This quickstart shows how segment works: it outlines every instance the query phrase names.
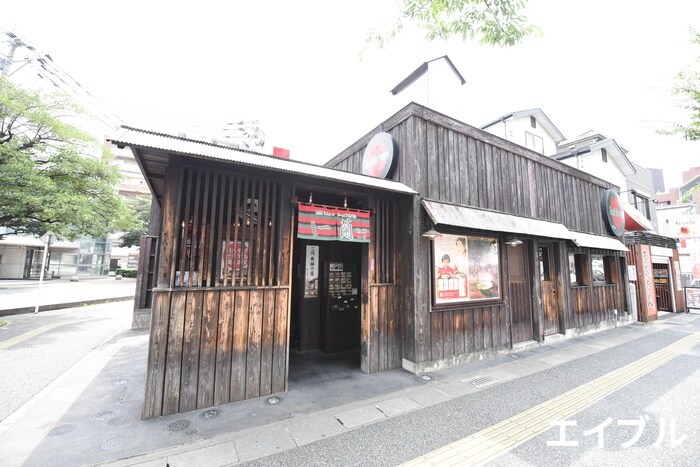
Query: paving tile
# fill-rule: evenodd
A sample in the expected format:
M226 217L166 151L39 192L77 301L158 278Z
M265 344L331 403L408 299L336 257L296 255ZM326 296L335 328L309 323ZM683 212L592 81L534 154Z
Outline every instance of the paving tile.
M440 382L435 385L434 388L452 397L460 397L467 394L475 392L479 390L479 388L474 387L462 382L454 381L446 381L444 382Z
M328 414L323 415L306 417L291 421L286 424L287 429L295 442L299 446L307 444L348 431L335 416Z
M296 447L294 441L288 431L282 426L276 426L274 427L264 427L234 438L236 450L240 461L244 462L284 451Z
M541 361L533 359L507 365L507 371L519 377L530 375L535 373L549 369L552 367L551 365Z
M416 390L410 393L409 397L421 405L426 407L438 404L452 399L452 397L440 391L435 390L433 387L427 387Z
M376 407L387 416L389 417L415 410L422 407L419 403L404 396L391 399L376 404Z
M227 442L214 445L167 457L167 465L170 467L187 467L195 465L199 467L216 467L233 464L239 462L239 460L233 440Z
M352 428L360 426L386 418L384 414L374 406L365 406L335 414L335 417L347 428Z

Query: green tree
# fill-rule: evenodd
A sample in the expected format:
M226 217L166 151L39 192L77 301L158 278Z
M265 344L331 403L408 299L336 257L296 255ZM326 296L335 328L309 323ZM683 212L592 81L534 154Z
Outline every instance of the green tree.
M383 46L386 41L394 38L403 29L406 22L413 23L426 31L426 38L431 40L459 37L463 40L476 40L483 45L506 46L513 46L538 29L530 25L522 12L528 0L400 0L401 11L394 27L387 34L371 31L367 41Z
M102 160L88 155L86 151L97 143L74 126L66 123L64 116L75 116L81 111L64 95L56 94L41 96L38 92L26 91L0 76L0 227L6 227L19 234L41 235L50 229L62 238L73 239L81 235L103 237L114 231L131 229L135 221L133 213L120 198L115 187L119 180L119 170L109 163L109 152L104 150Z
M135 213L137 220L137 224L130 230L124 233L121 238L121 246L123 247L140 246L140 237L149 233L150 216L151 206L151 198L139 197L129 203L131 208Z
M693 62L687 71L679 73L676 78L673 92L682 99L681 106L688 111L689 115L688 123L683 124L674 124L670 132L673 133L679 133L687 140L692 141L696 141L700 140L700 53L694 57ZM700 45L700 34L692 30L692 36L691 41L696 47Z

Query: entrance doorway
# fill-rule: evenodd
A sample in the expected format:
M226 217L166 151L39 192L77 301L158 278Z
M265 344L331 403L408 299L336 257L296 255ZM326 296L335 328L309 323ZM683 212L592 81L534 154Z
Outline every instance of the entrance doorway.
M658 311L673 311L671 292L670 277L668 264L662 263L653 263L653 272L657 307Z
M349 371L361 371L361 330L362 308L361 281L367 262L363 257L368 251L367 244L362 242L319 239L327 234L321 230L325 227L323 219L317 220L313 227L318 230L318 234L306 234L306 213L305 217L304 235L295 235L293 257L289 376L289 383L319 381L338 378ZM360 209L358 200L318 193L313 193L314 204L327 211L335 209ZM302 193L300 199L311 198L310 194ZM297 220L297 230L301 221Z
M540 276L543 313L544 336L560 333L559 318L559 304L557 284L558 270L556 267L554 243L540 243L539 250Z
M512 339L513 343L524 342L522 341L533 340L533 321L530 289L525 244L511 246L507 248L508 264L508 273L510 289L512 325Z

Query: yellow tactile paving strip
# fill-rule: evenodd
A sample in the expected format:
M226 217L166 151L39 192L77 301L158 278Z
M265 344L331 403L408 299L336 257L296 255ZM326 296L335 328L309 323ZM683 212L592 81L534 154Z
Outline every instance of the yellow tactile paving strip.
M92 320L90 319L81 319L73 321L49 324L42 326L27 332L4 341L0 342L0 350L6 349L12 346L20 343L47 332L58 327L70 324L76 324Z
M405 466L415 466L436 465L443 466L458 465L462 466L473 465L482 465L502 455L551 428L551 423L564 420L594 404L614 392L657 368L700 343L700 333L694 333L639 360L584 384L497 424L403 464Z

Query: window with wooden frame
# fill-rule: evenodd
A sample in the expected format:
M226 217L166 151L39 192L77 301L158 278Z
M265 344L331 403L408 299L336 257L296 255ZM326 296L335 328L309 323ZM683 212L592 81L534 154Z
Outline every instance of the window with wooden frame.
M615 256L603 255L592 255L591 258L592 276L594 285L609 285L618 283L618 268L616 258Z
M586 254L574 253L569 253L569 269L571 285L573 287L578 287L590 285L590 278L588 262Z
M179 229L175 251L173 287L200 287L259 286L279 285L278 264L280 238L277 220L280 214L279 182L186 167L181 181L179 203Z

